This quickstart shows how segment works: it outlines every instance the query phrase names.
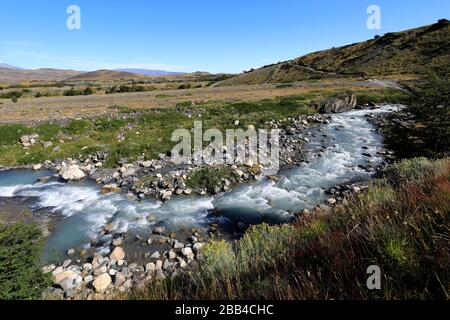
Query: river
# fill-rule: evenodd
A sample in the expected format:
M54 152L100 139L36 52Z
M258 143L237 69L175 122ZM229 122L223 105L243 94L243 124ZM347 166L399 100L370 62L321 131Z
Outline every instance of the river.
M153 225L161 224L173 231L186 230L196 227L205 228L212 222L217 222L222 225L230 224L230 220L248 223L279 223L288 222L293 218L293 214L307 208L311 208L326 199L325 191L333 186L351 182L368 180L375 172L375 168L383 163L384 159L379 153L383 148L383 138L366 118L366 114L396 111L396 106L385 106L375 110L357 110L335 115L330 123L308 129L307 160L303 164L280 172L278 182L263 177L259 180L236 188L232 191L214 196L178 196L165 203L154 200L139 201L129 198L127 194L102 194L98 185L91 181L83 181L69 184L59 181L55 178L45 182L36 182L39 177L53 175L47 171L13 170L0 172L0 200L4 205L17 200L37 214L43 214L59 216L50 235L46 240L44 252L45 260L52 261L51 257L65 253L70 248L89 247L90 240L97 237L102 228L108 223L112 223L116 232L127 232L145 236Z

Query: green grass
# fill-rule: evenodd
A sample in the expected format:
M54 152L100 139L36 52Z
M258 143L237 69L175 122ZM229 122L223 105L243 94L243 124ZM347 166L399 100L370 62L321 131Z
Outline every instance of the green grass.
M314 113L313 109L306 104L308 96L294 96L254 102L231 103L221 102L211 102L201 105L204 110L201 117L190 117L186 114L173 109L140 110L138 111L122 106L112 106L111 109L117 110L123 116L113 117L101 117L97 119L83 119L73 120L65 124L44 123L33 127L28 127L21 125L6 125L0 126L0 165L12 165L31 164L53 159L76 158L94 151L106 151L109 155L106 165L112 167L116 166L119 159L126 158L130 161L137 159L143 154L146 159L157 158L160 153L169 154L175 144L171 140L172 132L179 128L192 129L195 120L202 120L204 130L211 128L217 128L221 130L235 128L234 121L239 118L241 129L251 124L260 127L264 127L264 121ZM53 146L45 150L39 142L25 151L19 143L20 136L35 132L40 134L40 141L53 141ZM193 107L191 102L185 102L176 106L188 110ZM116 136L120 133L124 133L125 141L119 142ZM60 143L61 138L65 143Z
M444 299L449 299L450 267L450 218L450 159L429 162L420 159L413 165L405 161L395 165L386 178L370 184L368 192L350 198L348 202L328 211L319 211L313 215L301 216L295 224L278 226L259 225L248 229L243 238L232 243L223 241L212 241L205 246L199 263L186 273L163 280L153 280L144 289L137 289L126 298L133 299ZM382 269L381 290L370 290L366 288L367 267L376 264ZM414 171L406 177L403 172ZM402 183L392 183L388 181L402 181ZM420 181L415 178L422 175Z
M357 103L361 105L372 103L378 104L381 103L386 103L401 104L406 102L409 95L408 93L397 89L389 88L384 88L386 89L372 90L369 91L363 90L355 92L357 99Z

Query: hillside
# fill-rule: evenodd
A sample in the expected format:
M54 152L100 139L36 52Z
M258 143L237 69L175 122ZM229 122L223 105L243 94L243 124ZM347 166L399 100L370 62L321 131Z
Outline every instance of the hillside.
M96 70L98 71L89 72L76 75L65 80L89 81L105 81L111 80L134 79L144 79L148 76L121 71L105 70Z
M9 84L14 83L18 83L28 81L61 81L74 76L81 74L83 72L70 70L50 69L39 69L35 70L15 69L9 67L5 68L0 67L0 83L5 83Z
M341 47L313 53L288 61L263 67L237 76L219 83L216 85L228 85L274 83L344 76L388 76L404 74L417 74L430 67L440 67L449 63L450 59L450 22L444 19L435 24L400 32L388 33L370 40Z

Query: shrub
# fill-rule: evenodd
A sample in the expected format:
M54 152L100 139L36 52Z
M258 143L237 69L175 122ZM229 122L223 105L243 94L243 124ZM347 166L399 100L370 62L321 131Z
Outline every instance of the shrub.
M426 149L428 148L437 155L447 155L450 151L450 67L448 66L442 70L430 72L420 84L412 88L412 95L408 102L408 110L413 113L417 121L421 123L423 127L418 133L420 138L424 140Z
M80 134L84 133L92 128L92 124L91 121L87 120L72 120L65 128L65 132L69 133L70 134Z
M199 170L190 175L187 181L187 185L192 188L204 188L210 193L215 193L215 189L218 187L221 188L221 183L223 179L228 179L231 183L235 183L238 179L238 175L234 171L227 167L216 168L214 167L207 167Z
M4 225L0 226L0 299L7 300L17 300L40 299L42 293L50 284L50 280L48 276L43 274L39 264L39 256L42 245L40 229L35 225L27 225L19 223L7 226Z
M15 99L17 102L17 99L22 97L23 93L19 91L9 91L11 92L4 93L0 95L0 98L5 99Z

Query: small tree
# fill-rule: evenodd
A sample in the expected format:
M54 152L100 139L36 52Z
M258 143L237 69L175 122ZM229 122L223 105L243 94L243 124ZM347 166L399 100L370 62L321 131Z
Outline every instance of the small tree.
M424 141L427 147L432 151L441 154L445 154L449 152L450 138L450 67L447 66L446 68L429 72L423 81L412 90L412 94L408 104L409 110L415 116L416 120L424 126L421 137Z
M10 225L0 225L0 300L17 300L40 299L43 291L50 285L50 281L49 276L44 274L39 266L40 253L42 245L42 233L38 226L34 225L29 225L21 223Z

